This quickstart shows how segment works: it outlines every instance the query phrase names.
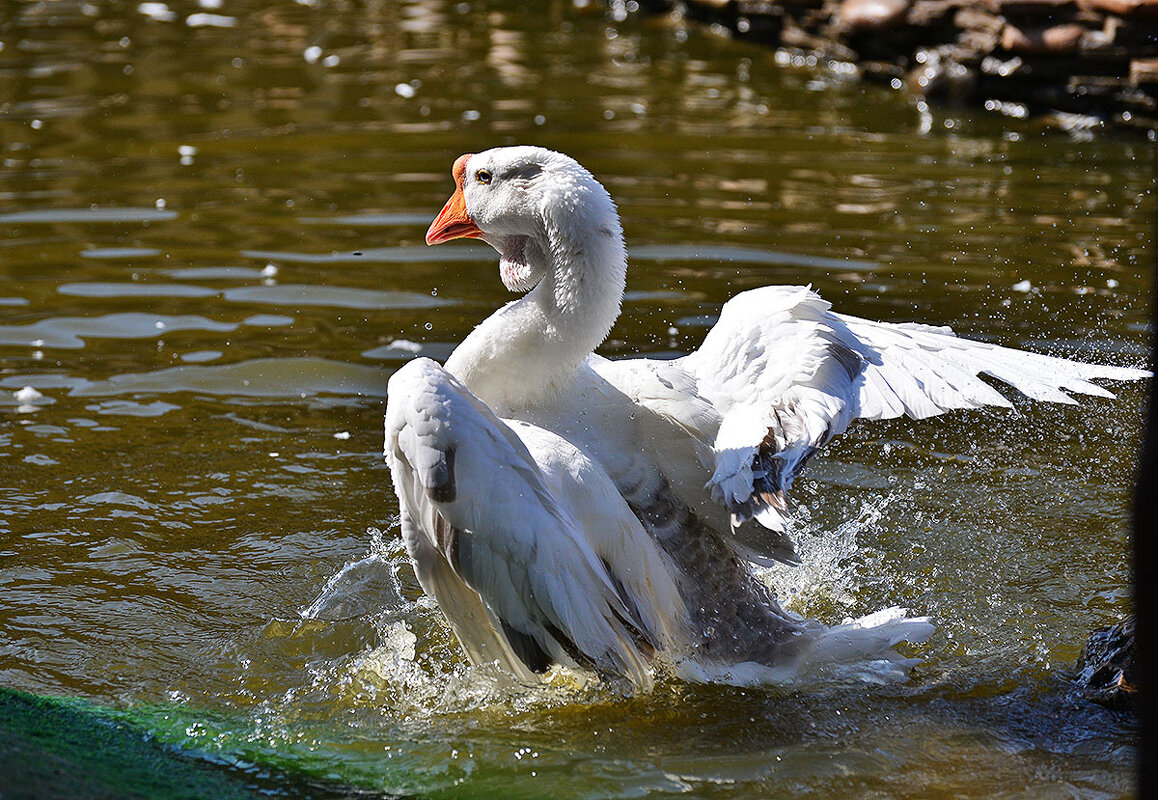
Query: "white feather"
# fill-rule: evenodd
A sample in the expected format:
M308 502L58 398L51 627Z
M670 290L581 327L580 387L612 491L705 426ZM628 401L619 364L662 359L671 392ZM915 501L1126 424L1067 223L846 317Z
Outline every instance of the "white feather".
M503 625L533 639L555 662L576 666L572 644L587 663L606 673L627 675L638 687L651 685L639 642L654 648L674 649L686 613L666 561L600 468L559 436L525 423L505 424L442 367L427 359L415 359L390 379L386 424L386 454L406 519L419 523L405 543L422 576L426 576L468 654L479 660L496 660L508 667L515 649ZM472 597L463 597L459 583L474 591L490 623L484 626ZM439 535L439 517L453 530L453 542ZM513 670L525 677L526 667Z

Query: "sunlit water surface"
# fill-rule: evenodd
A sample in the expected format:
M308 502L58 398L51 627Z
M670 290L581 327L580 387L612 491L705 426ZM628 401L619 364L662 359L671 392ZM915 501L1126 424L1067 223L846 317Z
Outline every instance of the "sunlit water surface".
M731 293L767 283L810 283L842 311L884 320L924 320L1002 344L1121 364L1143 364L1148 331L1152 152L1140 140L1070 137L1025 122L918 107L902 93L849 81L840 68L778 66L774 55L668 19L614 19L556 1L533 13L518 2L118 3L8 3L0 34L0 684L30 691L81 696L135 712L162 741L393 794L476 797L623 797L690 793L704 797L1116 797L1130 793L1135 731L1128 719L1076 699L1065 677L1089 630L1128 612L1129 484L1141 427L1142 389L1120 386L1118 400L956 415L940 420L859 424L798 481L801 568L768 573L791 608L830 622L901 604L938 624L909 683L885 685L821 679L747 690L666 682L634 700L560 674L544 689L514 694L463 661L437 611L422 597L398 542L397 508L380 454L386 378L415 352L441 358L506 297L489 251L470 245L424 248L421 235L450 190L449 165L459 153L526 141L569 151L593 170L619 200L632 258L625 312L602 351L612 357L690 351Z

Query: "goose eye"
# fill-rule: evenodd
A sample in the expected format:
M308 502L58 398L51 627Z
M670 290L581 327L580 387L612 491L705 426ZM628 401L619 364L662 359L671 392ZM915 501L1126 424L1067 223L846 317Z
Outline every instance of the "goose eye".
M490 171L483 169L481 169L476 172L476 181L481 184L485 185L490 183L492 179L492 175Z

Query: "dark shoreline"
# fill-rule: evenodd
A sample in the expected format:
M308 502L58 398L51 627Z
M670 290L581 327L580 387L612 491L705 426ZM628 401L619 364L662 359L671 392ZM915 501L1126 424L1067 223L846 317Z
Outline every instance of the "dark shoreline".
M1046 115L1067 129L1123 128L1141 132L1154 141L1158 136L1158 0L640 0L647 13L683 15L692 20L725 27L736 38L856 66L862 78L907 87L917 95L937 103L982 108L1017 118Z

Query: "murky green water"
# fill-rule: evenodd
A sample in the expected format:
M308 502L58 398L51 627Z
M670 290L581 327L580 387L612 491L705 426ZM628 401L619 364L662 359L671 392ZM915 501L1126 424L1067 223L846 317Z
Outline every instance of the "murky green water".
M1004 344L1131 365L1144 362L1150 286L1153 153L1140 140L1081 139L969 112L921 111L903 94L848 81L839 69L777 64L775 54L660 18L615 20L565 2L274 2L148 4L62 1L0 4L0 684L135 709L160 738L242 761L257 761L394 793L470 797L627 797L687 793L704 797L1115 797L1130 794L1134 731L1128 721L1074 698L1063 677L1089 630L1127 611L1129 485L1141 424L1141 388L1072 408L1017 404L1017 410L857 426L798 482L804 567L770 574L795 609L831 622L899 603L936 618L939 633L915 652L924 662L907 685L813 684L746 690L668 684L636 700L562 684L515 698L464 664L400 555L393 497L379 453L386 378L416 350L439 358L506 297L487 249L421 246L424 228L449 191L452 158L499 143L534 142L570 152L593 170L618 199L633 257L625 313L602 351L612 355L682 352L694 347L728 295L764 283L811 283L842 311L887 320L921 319ZM345 564L378 554L376 582L311 620L301 615Z

